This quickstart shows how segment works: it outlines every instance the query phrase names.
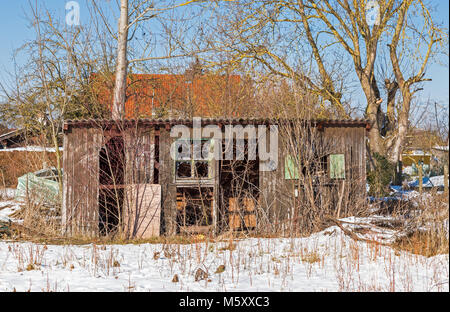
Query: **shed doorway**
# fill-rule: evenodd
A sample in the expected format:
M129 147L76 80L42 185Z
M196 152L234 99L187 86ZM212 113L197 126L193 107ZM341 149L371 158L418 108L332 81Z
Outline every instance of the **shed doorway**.
M99 233L104 236L111 235L117 232L119 227L124 199L124 166L125 157L124 148L124 141L122 136L114 136L108 140L104 147L99 151L99 196L98 200L99 206Z

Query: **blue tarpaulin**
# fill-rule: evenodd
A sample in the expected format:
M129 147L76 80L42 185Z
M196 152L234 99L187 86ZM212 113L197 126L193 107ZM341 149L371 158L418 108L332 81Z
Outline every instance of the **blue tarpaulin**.
M423 177L422 181L423 185L423 187L432 187L434 186L429 177ZM409 183L409 186L413 188L419 187L419 179L418 179L414 181Z

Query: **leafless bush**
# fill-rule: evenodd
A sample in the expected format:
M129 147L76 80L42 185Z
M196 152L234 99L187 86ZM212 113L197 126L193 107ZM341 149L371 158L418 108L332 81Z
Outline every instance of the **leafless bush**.
M428 256L433 256L437 254L444 254L449 252L449 237L448 222L449 218L448 203L448 197L444 194L438 194L434 193L429 196L423 196L418 199L413 200L416 204L415 209L410 211L404 227L400 231L398 237L394 243L395 247L409 251L413 253Z
M278 177L277 181L281 181L274 187L278 206L274 209L263 212L274 214L267 220L274 220L273 224L268 222L261 227L282 235L305 235L324 228L326 224L326 217L330 216L338 218L367 213L367 207L365 203L365 190L361 189L361 178L358 168L340 168L343 172L331 174L331 163L330 156L334 153L344 153L346 146L338 146L339 142L325 136L319 127L312 121L298 119L285 122L279 124L280 138L279 166L285 167L283 180ZM354 165L346 161L344 166Z

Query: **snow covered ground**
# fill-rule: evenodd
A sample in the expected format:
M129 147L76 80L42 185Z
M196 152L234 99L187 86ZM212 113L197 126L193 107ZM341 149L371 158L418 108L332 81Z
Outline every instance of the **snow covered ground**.
M283 239L254 238L233 241L230 249L230 242L200 243L185 245L142 244L136 245L42 245L30 243L0 242L0 291L194 291L449 291L449 254L426 258L376 244L353 241L337 227L331 227L307 238ZM195 273L200 268L209 274L207 279L195 281ZM226 268L222 273L215 273L221 264ZM176 273L180 282L171 282Z
M444 176L442 175L438 176L434 176L429 178L430 182L431 182L432 186L442 186L443 188L444 184Z
M0 188L0 199L10 199L14 198L16 189L14 188Z
M341 219L344 228L351 229L361 238L381 243L357 241L347 235L337 226L330 227L323 231L304 238L251 238L231 241L205 242L185 245L177 244L77 245L46 245L24 242L0 241L0 291L164 291L400 291L449 291L449 255L445 254L427 258L384 246L396 238L396 230L378 226L376 221L390 221L390 216L373 216L369 218L351 218ZM11 220L10 214L20 208L14 200L2 200L0 204L0 221ZM207 278L196 281L196 274L199 268L208 274ZM178 275L178 282L173 282L174 275ZM221 272L222 264L226 270Z
M25 146L27 147L22 147L10 148L0 149L0 152L9 152L18 151L37 152L45 152L43 151L50 152L56 152L56 148L37 146ZM59 147L59 151L63 151L63 147Z

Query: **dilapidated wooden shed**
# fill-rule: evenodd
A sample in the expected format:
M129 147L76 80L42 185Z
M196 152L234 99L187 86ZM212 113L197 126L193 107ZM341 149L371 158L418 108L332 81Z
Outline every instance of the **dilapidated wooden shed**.
M364 120L313 120L231 119L186 119L92 120L67 120L64 125L63 194L62 220L65 234L95 236L121 233L128 238L197 233L219 233L230 230L246 230L264 232L290 231L306 224L297 221L304 215L311 214L310 206L339 216L345 214L348 204L365 198L366 166L366 134L369 124ZM277 149L270 159L259 152L268 147ZM229 140L220 140L231 127L234 132ZM252 126L257 134L257 145L250 135ZM194 156L196 148L207 152L200 157ZM196 120L204 131L196 133ZM184 130L191 138L179 138ZM187 146L190 153L178 155ZM234 144L231 154L224 156ZM236 144L240 139L244 145ZM266 148L259 144L263 140Z

